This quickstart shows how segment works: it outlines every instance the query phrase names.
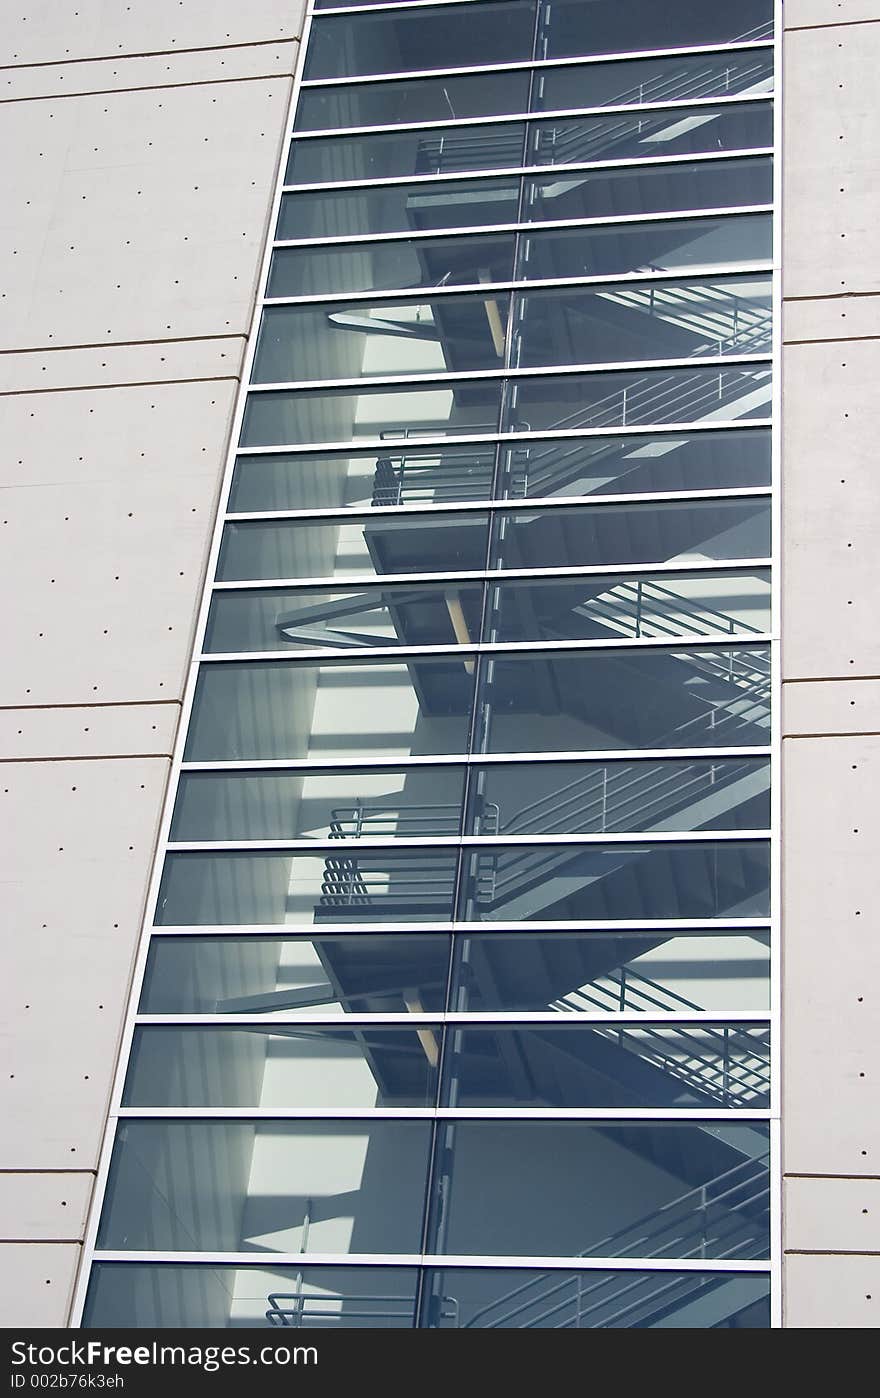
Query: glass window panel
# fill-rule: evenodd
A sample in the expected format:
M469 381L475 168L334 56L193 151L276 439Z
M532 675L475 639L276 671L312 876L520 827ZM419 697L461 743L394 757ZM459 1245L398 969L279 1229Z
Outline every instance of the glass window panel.
M470 656L456 657L417 657L406 663L395 659L359 661L214 663L204 666L199 677L186 748L186 761L200 761L310 758L329 762L465 751L473 698L474 664Z
M384 586L331 591L318 589L225 591L213 594L205 644L206 652L224 653L293 650L307 651L324 649L332 651L373 646L396 646L449 645L479 638L484 592L483 584L462 582L454 584Z
M170 835L172 841L205 841L357 837L374 836L393 838L458 835L461 827L465 769L447 765L436 767L422 766L393 770L369 768L329 772L311 770L281 771L190 772L181 775Z
M762 496L742 499L574 507L498 513L493 516L491 566L508 569L680 561L695 564L705 560L766 556L770 551L770 500Z
M715 758L711 759L497 764L471 769L468 831L480 835L553 835L654 830L677 831L761 829L769 826L770 769L768 759Z
M510 281L513 276L514 234L482 237L378 242L340 247L280 248L273 254L267 292L268 297L291 297L314 294L339 295L351 292L378 292L459 284L476 285L485 282Z
M767 49L685 55L564 66L538 70L532 103L535 110L552 111L589 107L685 101L771 92L773 85L773 52ZM641 43L641 33L635 41Z
M562 578L507 582L491 586L483 640L500 641L608 639L611 634L661 639L676 635L693 637L695 633L745 635L769 632L771 619L770 575L768 570L747 571L716 571L692 574L602 576L582 579Z
M444 1129L445 1149L440 1156L446 1205L438 1242L428 1250L461 1255L619 1257L627 1256L765 1258L769 1243L769 1142L767 1124L753 1122L723 1127L685 1123L601 1122L460 1121Z
M302 307L280 306L264 308L253 371L253 382L316 381L341 378L497 369L503 366L509 301L508 293L488 292L484 295L443 296L424 302L357 303Z
M398 388L392 385L380 387L315 391L303 390L250 394L247 399L240 443L242 447L332 443L380 438L387 442L389 453L418 435L433 437L477 433L490 434L497 431L502 389L499 379L475 380Z
M771 475L771 442L768 428L749 430L710 431L552 439L515 443L503 448L501 479L507 495L529 497L650 493L677 490L731 488L770 485ZM621 394L612 391L605 406L622 413ZM697 370L696 386L699 393L704 388L708 399L710 379ZM534 391L520 384L518 392L527 394L526 410L529 393L534 403ZM650 378L650 383L669 384L669 377ZM729 371L722 370L720 381L724 388ZM748 378L739 386L751 388L755 380ZM741 390L740 405L747 396Z
M649 648L493 656L482 661L480 730L477 740L488 752L583 751L597 749L767 744L769 740L770 702L770 656L767 647L653 649Z
M510 0L505 3L485 3L475 6L424 8L401 12L316 19L311 29L304 77L308 80L379 73L407 72L481 65L490 66L531 58L535 18L533 4Z
M92 1266L83 1323L88 1328L203 1329L261 1328L278 1325L318 1328L409 1329L413 1327L418 1274L415 1269L375 1267L227 1267L215 1265L100 1263Z
M570 430L717 421L770 417L772 378L770 366L694 366L666 369L650 369L572 376L543 376L515 381L510 388L503 426L508 431ZM547 323L562 337L568 327L565 317L556 318L555 307ZM671 336L680 333L692 346L695 335L687 336L672 325ZM552 347L534 345L536 355ZM622 294L627 297L633 288L624 288Z
M769 354L772 348L772 287L769 275L753 274L714 280L676 281L546 290L518 294L515 300L515 357L520 367L686 358L701 355Z
M760 102L709 107L682 107L660 111L558 118L529 124L529 163L542 166L571 166L603 161L678 156L771 148L773 144L773 114L771 104ZM454 159L454 152L446 152L446 160Z
M375 83L354 83L324 88L302 88L294 128L301 131L457 120L475 117L525 113L528 108L530 72L519 70Z
M769 1009L769 930L740 933L713 930L711 926L695 931L650 929L583 933L578 931L459 934L456 938L451 1010L459 1012L557 1011L561 1014L623 1011L655 1014L667 1011L759 1011Z
M278 521L230 523L225 526L217 576L222 581L271 578L380 576L396 573L421 573L480 570L486 567L488 543L488 515L476 512L464 514L381 515L324 521Z
M542 221L659 213L765 204L771 202L773 195L772 157L761 156L740 159L695 161L691 163L667 163L573 172L562 179L555 175L526 179L523 206L527 220Z
M764 917L769 913L769 844L762 841L653 843L647 840L632 844L509 846L472 850L465 855L460 917L465 921L543 921L554 922L721 917Z
M770 1101L769 1026L678 1022L674 1025L652 1023L645 1026L573 1023L557 1026L450 1027L447 1036L441 1105L491 1109L520 1108L572 1108L767 1109Z
M436 1096L441 1032L429 1026L415 1030L386 1027L351 1030L274 1024L270 1027L160 1026L136 1028L122 1102L129 1107L224 1107L338 1109L433 1106Z
M426 933L375 935L360 932L355 935L256 937L163 936L152 938L138 1012L145 1014L237 1014L256 1016L266 1013L339 1014L441 1012L445 1009L450 937Z
M773 0L739 0L735 6L708 5L699 0L665 0L659 7L655 0L630 0L623 6L619 0L542 0L540 22L545 46L543 56L550 58L629 51L634 47L645 50L732 43L772 38L773 32Z
M385 133L308 138L292 142L285 174L285 185L291 186L457 173L484 170L519 168L525 163L526 128L524 122L407 130Z
M384 187L288 193L282 197L276 236L279 240L345 236L355 237L372 233L411 233L512 223L517 221L520 181L515 178L401 184Z
M434 1271L427 1328L499 1329L677 1328L690 1330L736 1328L770 1329L770 1276L765 1274L725 1272L582 1271L464 1268Z
M593 276L732 267L740 263L768 260L772 257L772 218L768 215L745 215L711 219L692 219L646 224L616 224L602 228L570 229L522 236L517 278L530 281Z
M457 867L456 850L398 849L365 845L359 848L317 848L315 853L261 852L212 854L199 852L171 853L166 858L156 916L158 926L265 926L279 924L305 925L392 922L446 922L452 919Z
M420 1251L424 1189L431 1132L430 1123L418 1121L124 1121L118 1127L97 1247L115 1250L363 1253Z

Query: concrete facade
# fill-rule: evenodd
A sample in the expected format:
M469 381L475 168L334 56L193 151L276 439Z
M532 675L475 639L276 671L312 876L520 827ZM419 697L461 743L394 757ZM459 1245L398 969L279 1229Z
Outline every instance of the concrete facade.
M876 853L880 829L877 780L880 773L880 664L875 613L878 588L876 444L880 423L876 386L880 367L880 196L876 151L876 74L880 50L879 0L784 0L783 473L783 943L784 1324L795 1327L859 1327L880 1325L880 1249L877 1234L880 1135L873 1107L880 1068L880 1008L876 922Z
M0 1325L65 1324L94 1177L192 642L193 631L290 98L304 6L296 0L154 0L122 6L106 0L34 0L0 14L0 140L6 153L0 236L2 332L0 371L2 579L9 608L4 677L0 684L0 749L6 837L0 857L4 895L1 1108L5 1123L0 1174Z

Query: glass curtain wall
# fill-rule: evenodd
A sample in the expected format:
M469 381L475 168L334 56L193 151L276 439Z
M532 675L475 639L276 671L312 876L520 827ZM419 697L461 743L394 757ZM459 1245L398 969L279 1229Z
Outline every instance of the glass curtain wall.
M84 1313L85 1325L425 1328L759 1328L771 1323L771 424L773 331L772 0L713 5L688 0L466 0L348 6L317 0L311 17L212 583L120 1092Z

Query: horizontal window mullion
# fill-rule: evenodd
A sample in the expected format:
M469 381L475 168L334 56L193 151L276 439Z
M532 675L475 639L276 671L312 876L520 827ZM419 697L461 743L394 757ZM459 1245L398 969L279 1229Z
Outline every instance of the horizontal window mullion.
M718 218L743 214L773 214L775 204L757 204L664 211L552 221L548 220L502 224L465 226L433 232L407 230L356 235L337 235L325 238L274 240L273 249L308 249L343 246L354 248L390 242L436 242L483 235L495 235L520 232L525 233L600 228L706 218Z
M772 50L775 46L775 39L765 39L723 44L696 45L665 49L636 50L590 55L578 55L539 60L532 58L496 64L461 66L444 69L419 69L318 79L302 79L301 90L311 90L368 83L405 81L422 78L438 78L461 75L511 72L533 70L537 73L558 68L597 63L626 62L635 59L656 59L765 50ZM332 11L315 11L322 17Z
M770 1274L770 1261L648 1258L551 1257L494 1255L345 1253L296 1253L244 1252L124 1251L96 1248L91 1255L93 1262L106 1265L114 1263L177 1264L195 1268L222 1265L262 1271L288 1266L307 1271L310 1266L357 1267L386 1267L478 1268L550 1271L654 1272L743 1273ZM744 1112L705 1115L707 1120L744 1120L748 1115Z
M567 429L552 428L529 431L502 432L491 430L484 434L464 431L460 434L435 435L427 434L412 439L354 438L344 441L274 444L266 446L238 446L235 451L239 457L258 457L268 455L309 455L316 451L346 453L377 450L384 451L407 442L420 449L450 445L526 444L544 440L575 440L603 437L664 434L679 435L685 431L689 432L768 429L773 426L771 417L748 419L706 419L690 422L627 425L619 424L606 427ZM772 357L766 356L759 361L772 365ZM561 377L569 372L566 368L554 371ZM517 371L509 376L515 377L524 371Z
M465 1108L437 1107L352 1109L212 1107L173 1108L121 1107L109 1115L118 1119L170 1120L349 1121L373 1121L383 1119L496 1121L501 1120L529 1120L686 1122L695 1126L705 1120L735 1123L752 1120L765 1122L773 1119L769 1109L735 1108L714 1111L710 1108L679 1109L573 1108ZM277 1254L269 1254L273 1266L278 1265ZM259 1254L264 1268L267 1264L267 1253ZM296 1254L301 1263L307 1255ZM246 1255L254 1261L254 1252Z
M736 367L740 365L773 364L773 353L722 356L711 355L651 360L610 361L586 364L487 369L363 377L281 381L272 383L251 383L246 387L249 395L285 392L328 392L334 389L366 389L375 387L440 386L450 383L478 382L503 379L529 379L629 372L646 372L674 368L704 369ZM566 432L553 429L544 435L550 436L566 436ZM688 279L666 274L662 280L675 281ZM394 443L394 439L379 439L386 448ZM618 433L629 430L624 426L615 427ZM529 433L523 435L530 438L537 434ZM271 449L277 452L282 448L276 446Z
M350 179L320 183L282 186L282 194L320 193L336 190L372 189L414 184L438 183L485 180L501 177L569 174L587 171L626 168L660 167L664 165L746 158L752 156L774 156L773 146L763 146L703 153L658 155L635 159L631 157L565 165L540 165L486 168L478 171L468 171L439 174L393 176L377 179Z
M273 589L298 590L306 588L332 589L336 591L371 586L408 586L419 583L468 582L500 583L520 579L600 577L645 574L696 573L772 567L772 558L766 557L745 559L709 560L694 565L674 560L666 562L565 566L441 572L348 574L311 577L245 579L213 582L212 589L216 593Z
M514 1032L518 1025L543 1025L561 1028L565 1033L571 1024L576 1035L582 1025L621 1024L643 1027L654 1025L703 1023L713 1025L744 1024L771 1027L771 1012L711 1011L682 1011L654 1012L624 1011L613 1012L568 1010L564 1012L541 1011L417 1013L345 1014L308 1014L279 1011L265 1014L136 1014L135 1024L144 1027L223 1027L244 1029L301 1028L319 1027L337 1030L355 1027L379 1029L385 1026L442 1028L472 1024L484 1030L494 1026Z
M328 139L428 131L435 129L447 130L490 125L608 116L676 110L723 107L747 103L773 102L775 94L772 89L764 92L664 100L655 102L614 104L599 106L491 114L486 116L434 119L422 122L387 123L374 125L302 130L291 129L289 139L299 142L315 139Z
M166 846L168 853L281 853L288 852L340 854L347 851L384 850L396 854L406 849L418 850L442 848L446 850L531 847L568 848L613 845L649 844L708 844L732 842L759 842L769 840L771 831L765 828L754 830L642 831L598 832L594 834L546 835L535 834L515 835L473 835L402 837L390 841L386 835L353 837L280 840L169 841Z
M770 744L734 747L723 747L548 751L528 753L475 753L456 755L409 756L398 758L361 758L343 762L331 759L269 759L221 761L217 762L183 761L180 769L182 773L211 772L247 773L295 771L314 773L322 772L398 770L423 766L496 765L578 762L589 763L700 760L710 761L725 758L740 759L771 756Z
M771 257L746 261L696 265L692 267L645 272L632 272L620 274L520 279L411 288L395 288L334 294L320 293L289 297L264 297L261 304L268 307L367 304L383 305L390 301L411 301L416 304L466 295L485 300L488 293L553 288L561 289L597 286L641 285L687 278L689 282L705 278L716 280L722 277L750 274L772 274L774 267Z
M419 936L424 933L464 934L503 931L505 935L528 936L547 931L576 935L593 932L645 931L646 935L710 931L715 932L771 931L771 918L766 915L757 917L728 917L653 919L647 917L615 919L583 919L576 922L538 920L521 923L513 919L498 923L455 921L419 922L410 927L404 922L371 922L368 926L369 934ZM299 926L274 923L212 924L169 924L155 924L149 929L150 937L193 938L276 938L296 934ZM359 934L350 922L332 923L328 921L312 931L321 936L338 933Z

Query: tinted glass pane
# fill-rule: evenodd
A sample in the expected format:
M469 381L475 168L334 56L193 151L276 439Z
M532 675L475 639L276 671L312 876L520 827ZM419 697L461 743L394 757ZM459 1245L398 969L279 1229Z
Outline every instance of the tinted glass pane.
M562 180L556 175L530 178L525 181L524 209L527 219L541 221L721 208L769 203L772 198L772 161L770 157L751 157L744 159L695 161L691 163L667 163L573 172Z
M466 1268L435 1271L429 1317L424 1323L430 1328L515 1329L663 1328L706 1329L770 1328L770 1275L723 1272L580 1271L508 1269Z
M701 560L767 556L770 549L770 499L749 497L743 500L653 503L642 505L607 505L499 513L493 516L491 562L495 568L520 568L662 562L682 559L696 564ZM430 558L433 531L425 530L425 548Z
M524 1011L556 1010L563 1014L623 1011L655 1014L669 1010L728 1010L734 1005L744 1012L769 1008L769 931L734 933L709 929L691 932L646 929L609 932L480 933L456 936L451 1009L459 1012Z
M771 476L770 435L766 429L607 436L519 442L502 449L502 479L508 494L525 496L614 494L769 485ZM733 416L745 407L756 380L748 377L728 389L726 414ZM686 394L686 378L674 379L663 375L636 381L636 392L647 389L643 410L650 411L651 384L681 389ZM614 374L611 394L595 407L623 415L623 391L613 391L622 380ZM710 378L705 370L696 372L694 386L704 407L708 403ZM533 410L538 391L518 386L524 412ZM730 371L722 371L713 386L725 392ZM665 408L655 403L656 412Z
M322 130L351 127L457 120L473 117L523 113L528 109L529 71L487 72L476 75L450 76L379 83L301 89L295 127L297 131Z
M395 389L394 385L378 388L250 394L247 401L241 437L242 447L346 442L350 440L384 438L393 452L394 443L416 435L431 436L478 433L489 434L497 431L502 389L500 381L492 379Z
M771 106L762 102L713 108L682 108L647 113L569 118L529 124L529 163L544 166L576 165L615 159L651 158L771 148L773 144L773 119ZM443 157L450 172L461 167L454 163L459 156L451 141ZM510 162L498 161L499 169Z
M336 17L316 20L311 30L305 76L309 80L340 76L355 76L371 73L387 73L498 64L530 58L535 20L533 4L511 3L486 3L475 6L424 8L396 13Z
M691 1124L460 1121L447 1131L447 1205L436 1250L454 1254L562 1257L697 1256L757 1258L767 1256L769 1195L767 1126L758 1122L731 1126L723 1134ZM516 1160L515 1171L503 1165Z
M766 633L770 628L770 576L768 570L613 577L609 575L581 579L563 578L514 581L490 587L483 639L491 641L607 639L612 635L662 639L671 636Z
M416 938L405 934L371 935L360 932L354 936L210 937L156 937L151 942L139 1009L144 1014L239 1014L251 1016L275 1012L313 1014L439 1012L445 1008L450 938L421 932Z
M495 764L471 770L468 830L481 835L556 835L637 830L763 829L769 826L769 762L765 759L717 759L712 760Z
M510 388L503 426L509 431L609 428L770 417L771 406L771 370L769 365L704 368L694 367L605 373L582 376L539 377L517 381ZM543 325L566 345L560 352L573 352L572 330L578 337L578 349L587 350L591 330L572 305L572 317L554 314L562 308L560 297ZM628 320L628 307L634 311L645 289L623 288L617 305L609 305L609 337L618 352L624 347L614 329ZM697 335L646 314L642 328L650 333L655 326L663 326L663 337L693 346ZM530 353L554 353L554 346L546 342L531 344ZM650 344L640 335L625 348L646 352ZM719 323L730 329L729 308ZM600 295L593 304L593 310L605 309ZM600 335L597 322L591 329ZM601 353L597 339L594 352ZM540 315L535 330L542 326Z
M464 780L464 768L421 766L394 771L370 769L331 772L300 771L204 772L182 774L172 822L172 841L203 841L355 837L372 835L386 837L442 836L460 833Z
M208 664L199 678L186 749L187 761L278 758L356 761L365 757L392 757L466 750L474 681L471 658L419 657L407 663L391 659L356 663L268 662Z
M483 664L480 737L488 752L510 752L747 744L762 744L769 741L770 690L769 681L769 651L763 647L726 649L664 648L495 656Z
M471 851L465 855L460 917L465 921L602 921L607 919L694 918L732 916L763 917L769 912L769 844L760 841L711 843L701 842L652 844L646 840L635 844L572 846L501 846Z
M118 1127L98 1241L100 1248L126 1250L297 1252L418 1252L420 1244L422 1208L431 1126L421 1121L286 1122L248 1121L128 1121Z
M194 1265L97 1263L92 1268L83 1324L89 1327L192 1328L240 1329L283 1325L316 1328L412 1329L418 1273L411 1268L237 1267Z
M285 194L282 199L276 236L280 240L399 232L403 234L517 222L519 179L473 179L468 181L435 183L428 181L407 185L334 191Z
M610 105L621 105L693 100L768 92L772 90L773 50L753 50L651 58L544 69L537 75L534 110L561 110ZM639 45L642 37L639 31L633 41Z
M253 382L319 381L326 379L501 368L504 358L509 295L495 292L482 296L442 296L430 302L353 303L347 306L334 303L318 307L267 307L263 314L253 372Z
M400 242L392 241L341 247L321 247L313 249L277 249L273 256L267 292L268 297L290 297L313 294L341 295L349 292L399 290L420 286L429 287L510 280L513 276L514 236L482 237Z
M390 516L383 513L362 520L315 522L250 522L226 524L218 567L218 578L225 581L268 578L380 576L384 574L481 570L487 565L488 519L485 514L471 512L461 515L449 514Z
M706 355L768 354L772 347L772 298L770 277L758 274L716 280L683 281L538 291L516 296L516 360L520 367L654 360Z
M769 215L747 215L706 220L692 219L654 224L627 224L596 228L537 233L521 238L518 278L533 281L572 277L633 274L647 272L732 267L738 263L768 260L772 255L772 222Z
M291 146L284 183L290 186L467 172L471 171L521 167L525 160L525 123L454 126L413 131L294 140Z
M773 33L773 0L739 0L735 6L706 5L702 0L667 0L659 7L654 0L630 0L623 6L619 0L541 0L543 32L546 36L546 57L553 58L583 54L625 52L635 47L646 50L747 41L770 38Z
M211 605L205 647L208 652L224 653L289 650L337 650L375 646L450 645L479 637L484 591L483 584L461 583L450 585L402 585L398 587L364 587L342 591L307 589L294 591L272 590L227 591L215 593Z
M390 922L444 922L452 919L458 857L454 850L396 849L365 845L352 853L349 849L317 848L315 853L171 853L166 858L155 922L160 926L257 925L293 924L302 925Z
M770 1100L769 1026L713 1024L709 1023L637 1026L569 1024L562 1026L450 1028L447 1033L441 1103L455 1106L486 1108L550 1108L603 1107L693 1109L767 1108Z
M125 1105L147 1107L186 1107L333 1108L416 1107L435 1104L440 1041L439 1032L426 1027L420 1031L387 1027L351 1030L274 1025L270 1028L170 1027L140 1027L135 1032L123 1098Z

